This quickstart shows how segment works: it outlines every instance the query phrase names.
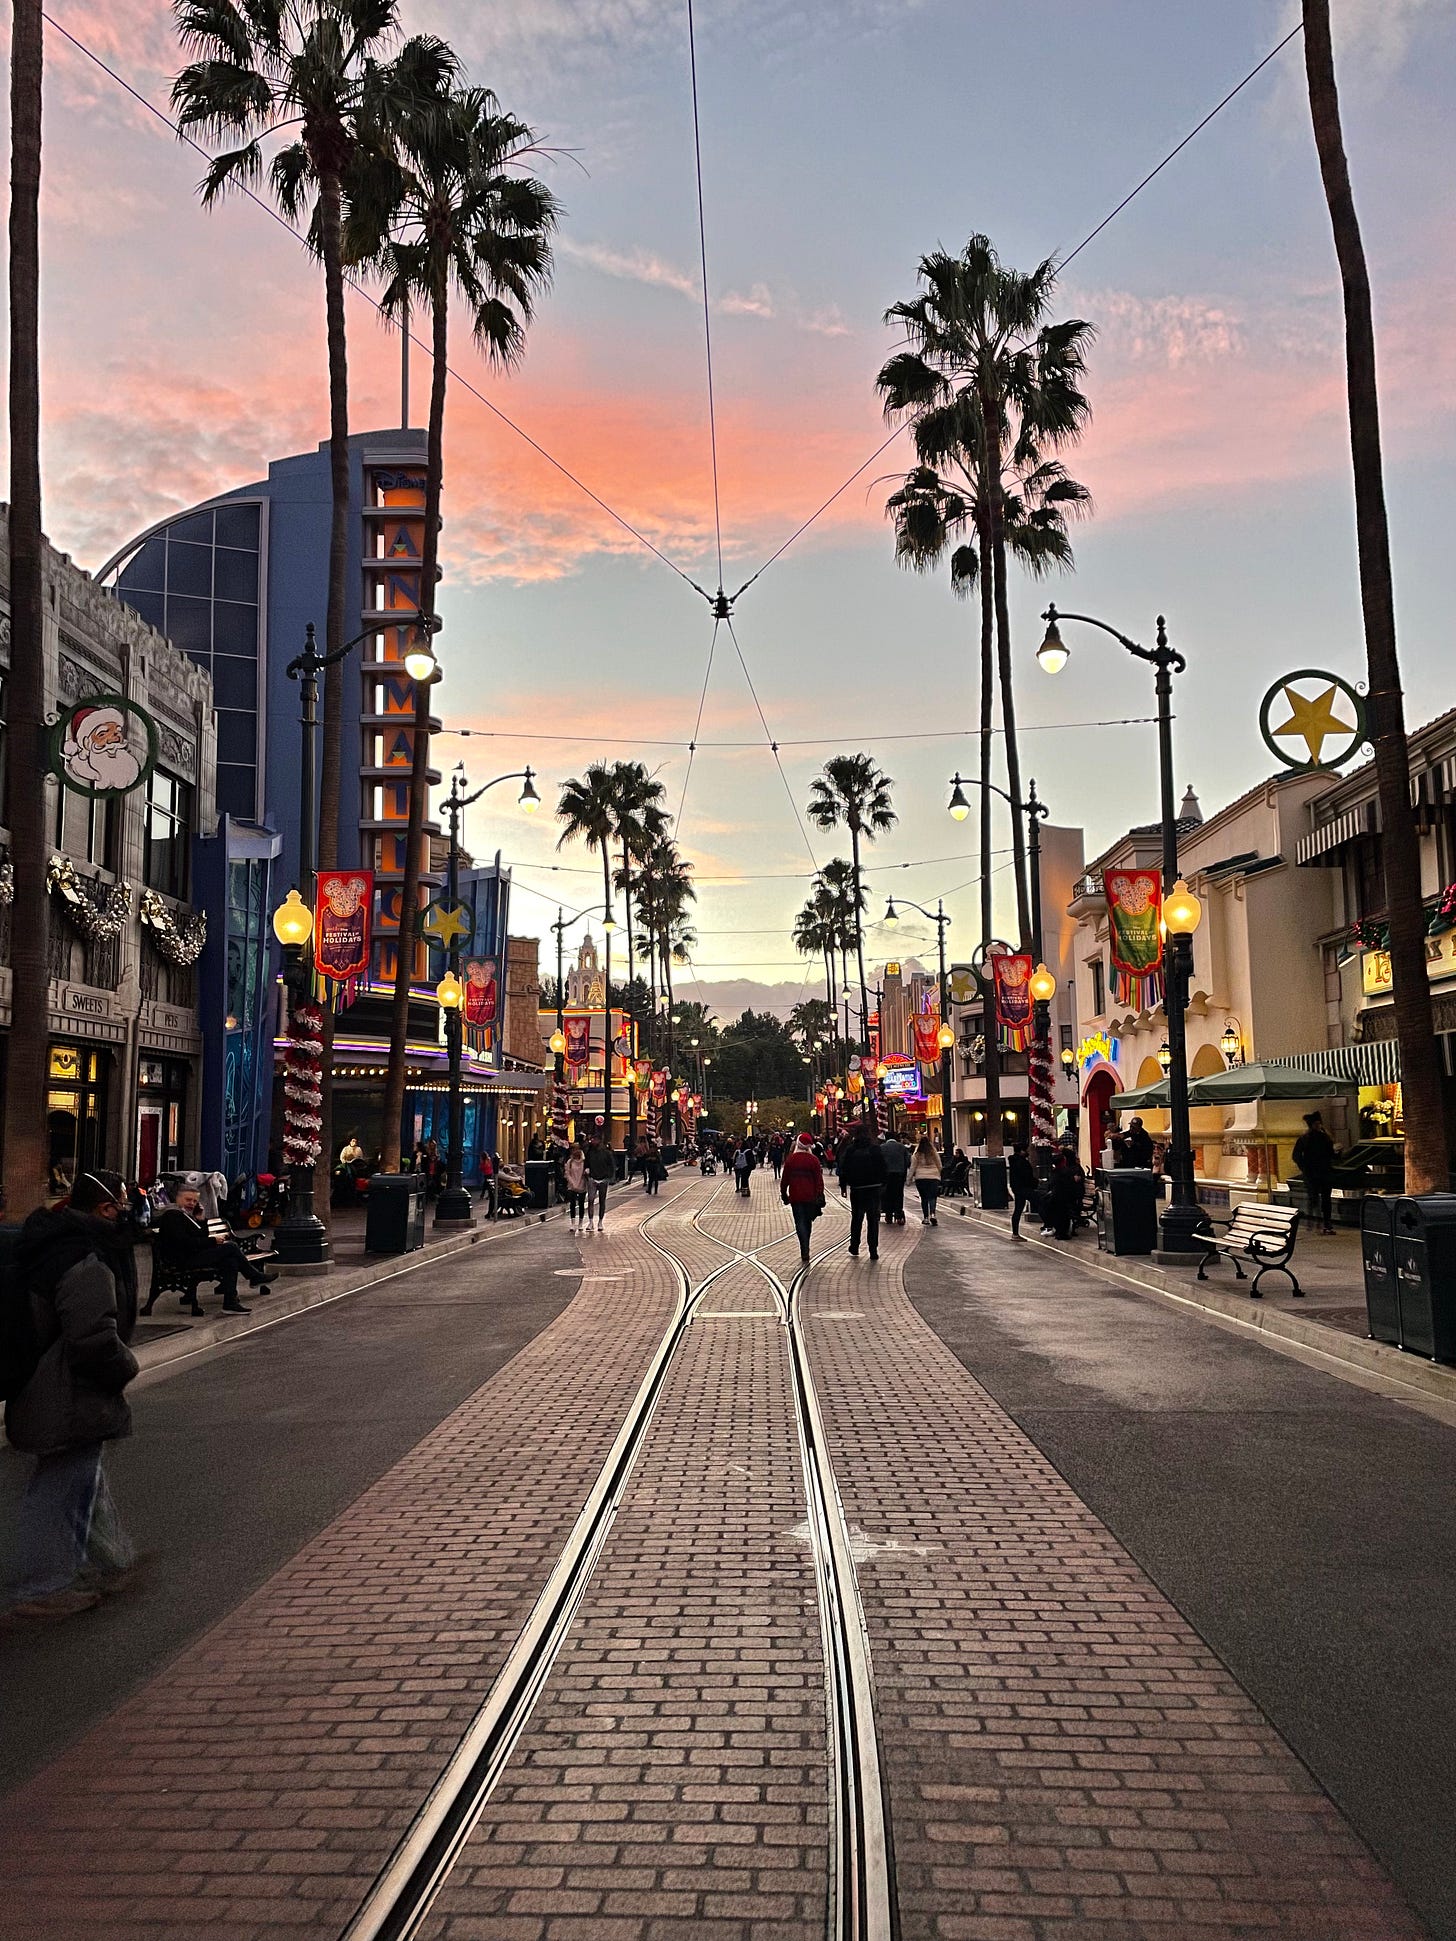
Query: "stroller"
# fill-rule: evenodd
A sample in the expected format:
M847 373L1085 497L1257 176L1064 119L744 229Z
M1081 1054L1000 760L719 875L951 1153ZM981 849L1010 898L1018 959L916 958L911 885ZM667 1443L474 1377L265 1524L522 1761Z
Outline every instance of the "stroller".
M713 1148L707 1147L702 1152L699 1162L699 1169L702 1176L706 1177L715 1175L718 1169L717 1156Z

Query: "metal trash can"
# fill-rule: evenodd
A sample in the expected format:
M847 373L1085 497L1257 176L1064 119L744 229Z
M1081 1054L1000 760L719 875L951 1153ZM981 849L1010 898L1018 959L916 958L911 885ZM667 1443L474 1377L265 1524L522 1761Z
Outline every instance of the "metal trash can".
M1443 1363L1456 1363L1456 1193L1432 1193L1396 1199L1392 1219L1396 1293L1399 1311L1401 1348Z
M1010 1204L1006 1159L1000 1156L977 1156L974 1160L977 1186L976 1202L983 1210L1005 1210Z
M1393 1345L1401 1344L1400 1313L1396 1279L1393 1216L1397 1201L1392 1199L1367 1194L1360 1209L1360 1234L1369 1335L1374 1340Z
M527 1159L524 1164L524 1179L529 1198L529 1204L533 1210L544 1210L554 1204L556 1168L553 1161L544 1159L538 1160Z
M1103 1239L1104 1251L1122 1256L1149 1255L1158 1248L1158 1178L1150 1169L1120 1168L1107 1173L1104 1202Z
M366 1212L365 1253L370 1254L402 1254L423 1247L425 1235L425 1199L426 1179L423 1173L375 1174L369 1179Z

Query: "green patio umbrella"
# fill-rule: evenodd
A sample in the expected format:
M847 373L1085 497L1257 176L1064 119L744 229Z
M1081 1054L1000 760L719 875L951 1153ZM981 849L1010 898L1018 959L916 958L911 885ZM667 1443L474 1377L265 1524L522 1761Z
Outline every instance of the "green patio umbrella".
M1169 1085L1167 1079L1162 1079L1154 1083L1113 1094L1108 1102L1109 1108L1120 1112L1154 1108L1166 1108L1169 1104Z
M1215 1105L1267 1101L1309 1101L1333 1096L1344 1090L1354 1089L1354 1082L1274 1063L1254 1062L1190 1081L1189 1105ZM1148 1089L1162 1092L1162 1098L1156 1101L1140 1096L1147 1103L1166 1103L1166 1085Z

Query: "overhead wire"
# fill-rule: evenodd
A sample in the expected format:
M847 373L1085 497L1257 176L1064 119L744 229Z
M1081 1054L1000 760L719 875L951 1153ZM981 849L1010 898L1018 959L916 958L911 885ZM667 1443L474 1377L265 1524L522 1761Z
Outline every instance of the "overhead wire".
M707 601L712 597L673 559L497 405L458 369L447 363L448 375L614 522ZM69 29L48 12L42 12L44 21L154 118L172 131L180 140L210 164L216 157ZM244 183L236 183L235 188L308 251L307 238L277 209ZM382 305L357 278L345 271L345 282L393 329L408 328L387 317ZM432 355L432 345L410 332L410 342L425 355Z
M1225 108L1253 81L1302 30L1302 23L1297 23L1121 200L1058 264L1058 272L1064 270L1193 140ZM857 469L808 516L732 597L734 602L813 525L818 519L909 427L907 422L896 428Z
M727 614L727 625L741 667L792 810L811 861L818 872L817 856L797 801L784 769L778 745L770 730L750 671L737 636L730 608Z
M718 588L721 594L723 579L723 550L720 489L715 407L710 295L708 281L698 81L693 0L686 0L699 235L708 410L718 577Z
M688 741L663 738L602 736L589 729L572 732L517 731L513 729L441 728L431 737L452 736L566 743L575 746L587 743L645 748L686 749L690 751L755 749L764 745L759 739L695 739ZM848 732L830 736L777 738L778 749L842 746L848 743L908 742L979 738L979 728L953 728L930 731ZM1136 716L1039 723L1018 723L1017 734L1154 724L1158 716ZM994 737L1003 737L1007 730L998 724L989 731Z

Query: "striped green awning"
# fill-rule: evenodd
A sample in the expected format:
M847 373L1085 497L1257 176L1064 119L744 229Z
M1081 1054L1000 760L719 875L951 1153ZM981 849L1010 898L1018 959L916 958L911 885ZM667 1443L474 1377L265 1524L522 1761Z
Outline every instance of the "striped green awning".
M1276 1060L1279 1064L1361 1085L1393 1084L1400 1082L1400 1056L1398 1043L1393 1039L1377 1039L1319 1051L1283 1054Z

